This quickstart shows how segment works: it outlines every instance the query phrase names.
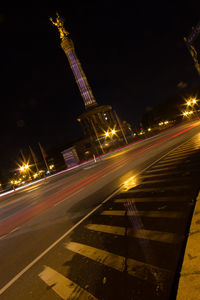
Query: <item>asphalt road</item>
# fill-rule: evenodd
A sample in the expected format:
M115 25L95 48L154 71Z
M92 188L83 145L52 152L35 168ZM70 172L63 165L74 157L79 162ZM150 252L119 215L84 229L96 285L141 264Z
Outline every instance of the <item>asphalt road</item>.
M2 299L112 299L112 292L102 295L99 291L90 293L90 288L88 284L77 285L73 279L73 273L70 278L66 275L71 272L70 263L74 258L74 252L81 254L95 252L96 247L81 248L80 243L68 241L68 246L64 247L66 251L63 255L63 243L80 228L82 223L97 212L102 209L102 202L108 203L125 188L129 189L139 185L143 179L141 174L159 159L173 149L186 142L193 137L198 135L200 128L199 122L193 122L169 130L155 137L139 142L108 155L88 164L52 177L11 194L0 198L0 294ZM107 285L107 276L102 276L99 266L89 267L90 285L96 286L97 291L100 287L97 277L101 276L103 285ZM76 277L87 276L87 270L82 273L81 261L75 259L76 271ZM95 258L100 264L103 256L106 262L107 252L99 252ZM91 239L91 235L81 230L77 235L82 234L87 243ZM60 288L54 290L55 283L51 279L56 277L60 284ZM119 269L118 264L113 275L117 279ZM116 288L109 282L109 292ZM129 295L124 299L135 299L129 291ZM92 229L98 237L98 231L94 225ZM118 258L113 254L111 260L115 262ZM125 283L123 278L121 285L122 290ZM113 245L118 243L120 241L112 240ZM65 254L65 263L60 264ZM123 260L122 250L119 258ZM111 230L106 226L103 230ZM65 297L61 292L65 291ZM53 264L55 268L49 267ZM73 293L68 295L69 291ZM109 214L109 210L105 214Z

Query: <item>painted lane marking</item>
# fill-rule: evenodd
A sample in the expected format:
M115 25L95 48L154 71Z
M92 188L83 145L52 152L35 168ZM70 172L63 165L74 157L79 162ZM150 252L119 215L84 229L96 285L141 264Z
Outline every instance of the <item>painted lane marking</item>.
M133 228L129 228L127 232L127 235L131 237L142 239L146 239L163 243L176 244L184 240L184 236L180 236L180 235L168 232L164 232L158 231L141 229L139 230L134 230Z
M158 184L164 182L168 183L166 184L172 183L174 184L175 183L177 184L182 183L183 186L183 178L177 177L179 178L175 178L173 181L172 178L160 178L156 179L152 180L154 179L151 180L151 178L148 180L142 181L141 184L142 186L147 184L151 184L158 183ZM186 179L189 181L189 178Z
M125 257L109 252L83 244L75 242L70 242L67 244L65 244L65 248L73 252L77 253L81 255L89 258L97 262L105 265L109 267L113 268L118 271L123 272L125 268Z
M183 218L184 216L185 215L181 212L167 211L128 211L127 214L129 216L140 216L154 218ZM118 216L125 216L126 212L127 211L121 210L106 210L102 212L101 215Z
M2 235L9 232L14 226L18 226L32 218L36 215L43 212L45 210L50 207L54 206L54 204L58 202L62 199L67 196L66 193L67 191L68 197L73 191L74 193L73 187L75 186L72 186L67 189L58 194L58 199L55 199L56 195L56 194L51 197L45 201L36 205L33 209L32 208L29 215L28 212L24 212L25 214L23 217L20 213L17 217L16 215L17 219L14 223L6 224L4 224L10 221L9 220L9 219L5 221L5 223L1 224L2 229L1 232ZM105 173L105 169L109 168L110 172L107 172L107 175L115 171L123 165L125 165L131 158L136 157L147 151L152 148L154 148L159 145L172 138L170 135L168 138L168 136L158 141L155 141L151 144L146 147L137 150L132 154L130 154L128 158L125 158L117 162L110 166L107 166L103 171L103 173ZM94 175L87 177L88 178L82 180L80 185L76 184L74 189L76 190L81 187L86 185L91 181L96 180L101 175L99 174L95 176ZM172 150L157 160L157 161L161 160L165 156L172 151ZM184 143L175 148L173 151L177 149L183 145ZM102 171L101 170L98 172L102 174ZM113 170L114 165L116 168ZM103 178L106 175L102 175ZM87 183L83 181L87 180ZM90 179L89 180L90 177L94 177ZM70 188L72 188L71 192ZM15 221L13 220L15 217L11 221ZM187 143L188 141L184 142ZM152 163L155 164L156 162Z
M77 227L85 220L96 211L105 203L108 202L108 201L122 190L123 186L122 184L121 186L112 193L98 205L80 220L73 226L68 230L53 243L41 253L24 268L18 273L6 284L0 289L0 295L2 294L11 286L25 273L34 265L44 256L50 251L60 242L67 236ZM165 157L170 153L171 153L189 141L193 139L193 137L191 138L180 145L179 144L176 148L169 151L163 155L136 174L136 176L138 176L142 173L147 171L150 167Z
M197 150L191 150L187 149L189 150L184 149L180 149L180 150L173 153L176 155L183 155L188 154L186 155L190 154L189 155L197 152Z
M158 267L154 266L150 264L139 261L129 258L128 258L126 262L127 266L127 273L132 276L136 277L142 280L151 281L152 281L152 283L156 284L157 288L162 289L163 283L167 281L171 276L169 276L173 273L168 270Z
M184 159L188 157L188 155L186 155L181 157L179 156L172 158L171 156L170 158L168 157L167 159L163 159L162 162L163 163L170 163L171 162L172 163L177 161L181 161L180 162L184 160Z
M120 191L121 187L120 185L120 187L108 196L103 202L98 205L86 215L79 221L73 226L68 230L53 243L47 248L39 255L24 268L18 273L6 284L0 289L0 295L2 294L15 282L26 272L34 265L44 256L60 242L67 236L76 228L85 220L96 211L105 203L108 201Z
M166 175L176 174L180 174L180 171L179 171L174 168L168 169L166 171L166 167L165 169L157 170L153 169L145 171L146 174L151 174L147 176L152 176L151 173L153 173L157 175L161 174L165 175L168 174ZM145 176L144 174L143 176Z
M126 232L126 228L125 227L115 226L106 225L98 224L89 224L85 225L86 228L90 230L101 232L108 233L115 235L125 236Z
M114 226L98 224L87 224L85 227L90 230L116 235L122 236L126 236L134 238L144 239L161 242L163 243L176 244L183 240L184 237L180 235L168 232L164 232L152 230L146 230L144 229L136 230L132 228L127 228L126 230L126 227Z
M161 172L159 173L155 171L150 171L152 172L146 171L142 176L141 174L141 179L146 178L156 177L160 177L164 176L163 177L171 175L180 174L180 171L172 170L171 172L170 169L167 173L165 172Z
M148 203L165 202L183 202L189 199L187 197L179 196L176 197L172 196L173 197L156 197L132 198L119 198L113 201L116 203L129 203L127 202L136 203Z
M12 230L11 231L4 235L0 236L0 240L5 238L16 231L20 229L20 225L19 227L17 227Z
M174 165L172 166L176 166L182 162L184 160L180 160L176 159L175 161L169 161L165 162L163 161L158 163L158 167L170 166Z
M37 204L30 209L19 214L13 217L12 220L13 223L10 223L10 219L5 220L1 225L0 227L1 229L0 234L3 235L8 232L15 226L20 225L31 218L40 213L41 213L48 208L51 207L61 200L64 197L69 196L78 189L83 190L79 188L86 186L86 185L90 184L88 183L97 179L101 176L102 178L109 174L110 173L114 172L121 167L123 166L120 165L125 165L131 158L136 157L147 151L150 148L155 147L158 143L155 143L143 149L140 149L135 152L128 157L123 159L118 162L116 162L110 166L108 166L102 170L101 170L94 174L71 186L65 190L60 193L55 194L47 199L46 201L43 201ZM164 143L162 139L159 143ZM106 169L107 170L109 171L105 174ZM55 197L58 196L57 200Z
M170 156L165 159L161 160L164 162L173 161L179 160L177 161L181 160L180 161L185 159L189 156L191 155L189 154L184 155L186 154L179 156L181 155L171 156Z
M175 211L135 211L131 210L133 211L128 211L127 214L129 216L141 216L153 218L183 218L185 216L184 213Z
M160 192L161 188L160 186L159 188L159 186L155 188L156 187L148 187L142 186L142 191L141 188L138 186L137 186L132 190L125 191L128 196L129 194L133 195L138 193L138 192L142 193L143 192ZM190 190L191 188L190 186L181 184L175 184L177 185L173 186L170 185L162 187L162 189L166 191L169 190ZM146 184L142 182L141 185Z
M42 280L58 295L63 299L65 300L69 299L78 300L87 300L85 299L92 300L97 300L97 298L95 297L87 291L69 279L62 275L62 274L47 266L44 266L44 270L38 275L40 278Z
M151 169L155 171L162 171L170 169L175 169L176 165L174 163L173 165L167 166L163 166L163 167L159 165L152 167Z
M105 211L104 211L100 214L102 215L117 216L125 216L126 212L125 210L121 211L123 210L107 210Z
M152 274L154 279L158 279L163 282L168 276L171 272L165 269L161 268L139 261L121 256L104 250L96 248L83 244L75 242L69 242L71 243L65 244L65 248L80 255L84 256L92 260L121 272L127 270L128 274L143 280L152 280Z

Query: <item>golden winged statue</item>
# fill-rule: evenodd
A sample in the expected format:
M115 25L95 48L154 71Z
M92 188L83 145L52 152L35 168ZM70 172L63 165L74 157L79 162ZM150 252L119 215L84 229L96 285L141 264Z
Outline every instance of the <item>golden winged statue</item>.
M66 36L70 35L69 34L69 32L65 29L64 24L64 18L63 20L57 12L56 15L56 21L53 21L53 20L51 17L50 20L51 21L53 25L57 27L59 31L61 40Z

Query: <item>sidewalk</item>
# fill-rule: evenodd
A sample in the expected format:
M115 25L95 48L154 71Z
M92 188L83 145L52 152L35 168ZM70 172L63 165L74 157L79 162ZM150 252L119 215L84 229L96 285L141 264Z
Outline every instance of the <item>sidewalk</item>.
M200 194L199 192L197 199L196 205L192 219L188 240L186 246L183 263L180 276L176 300L195 300L200 299Z

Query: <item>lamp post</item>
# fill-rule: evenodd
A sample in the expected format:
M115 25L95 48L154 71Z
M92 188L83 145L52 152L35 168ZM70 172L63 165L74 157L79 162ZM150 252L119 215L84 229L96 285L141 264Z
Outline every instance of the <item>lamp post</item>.
M198 113L195 107L195 106L197 103L197 99L195 98L191 98L187 100L186 104L188 107L192 107L194 110L196 114L198 119L200 120Z
M26 173L27 171L29 178L30 176L30 167L28 163L25 163L27 164L22 164L24 165L20 166L19 170L21 171L19 172Z
M114 140L113 142L113 137L116 133L116 130L115 129L111 129L110 132L108 131L105 132L105 138L108 138L109 137L112 142L113 146L115 145Z

